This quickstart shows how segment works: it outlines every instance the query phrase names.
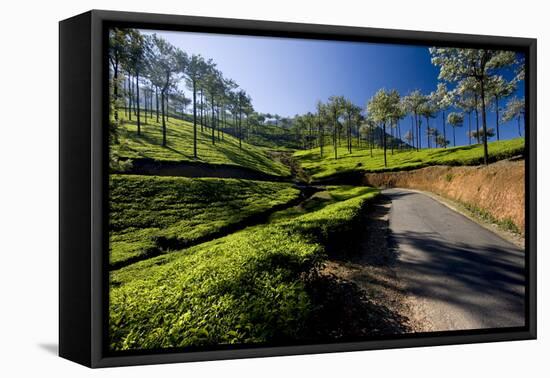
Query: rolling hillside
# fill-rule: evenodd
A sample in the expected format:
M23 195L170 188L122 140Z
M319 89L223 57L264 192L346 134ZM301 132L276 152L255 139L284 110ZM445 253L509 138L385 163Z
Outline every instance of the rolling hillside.
M162 147L162 125L156 122L156 117L148 118L146 125L142 114L141 136L137 134L137 128L135 120L129 121L124 119L119 130L119 138L121 145L120 154L122 158L137 159L151 159L158 162L173 162L204 163L215 165L223 165L240 166L274 176L288 176L290 172L288 167L270 158L266 148L251 145L243 141L240 149L238 139L228 134L223 135L223 139L218 141L216 136L215 145L212 144L211 130L205 128L203 134L198 124L197 145L198 159L193 158L193 124L188 122L170 117L167 122L167 147ZM125 114L121 110L120 114Z
M193 247L148 259L112 272L110 278L111 285L109 318L111 347L118 350L144 348L182 347L292 340L306 338L313 323L310 319L316 308L303 276L313 267L321 263L327 254L327 245L348 242L358 235L357 231L363 208L379 193L375 188L329 187L327 191L306 209L286 209L265 224L257 225Z
M410 149L404 150L387 151L387 167L384 166L384 159L383 150L378 148L373 150L373 156L370 155L370 151L366 146L361 149L354 148L353 152L349 154L344 146L338 148L338 159L334 159L330 146L325 149L325 156L321 159L318 147L317 149L297 151L294 156L313 179L321 180L337 175L352 172L369 172L406 170L435 165L478 165L483 163L483 145L476 145L442 148L422 149L418 151ZM490 160L495 161L521 155L524 151L524 137L510 140L490 142L488 147Z
M286 183L266 183L247 180L206 178L164 177L129 175L110 175L110 267L117 267L201 242L228 232L260 215L291 203L299 198L300 191Z

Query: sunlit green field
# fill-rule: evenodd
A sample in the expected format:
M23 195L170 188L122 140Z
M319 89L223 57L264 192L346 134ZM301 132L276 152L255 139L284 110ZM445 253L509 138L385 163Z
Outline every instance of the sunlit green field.
M247 228L241 231L180 251L145 260L111 272L110 312L110 343L114 350L215 345L219 344L250 343L294 339L299 339L312 309L302 276L326 256L326 246L332 243L346 243L355 233L362 207L379 192L371 188L330 187L310 209L285 210L267 223Z
M289 184L232 179L167 177L124 175L110 175L110 264L115 265L137 258L160 253L177 245L186 245L214 234L227 227L241 222L252 215L262 213L276 206L285 204L299 197L300 192Z
M249 142L254 145L276 150L284 151L301 148L301 146L299 142L295 140L294 136L286 130L274 125L265 124L260 126L257 131L254 129L249 132Z
M361 149L355 148L350 155L345 147L339 147L338 152L338 159L334 160L332 146L325 146L324 157L320 157L319 149L297 151L294 155L307 172L315 179L323 179L340 173L355 171L382 171L411 169L431 165L477 165L483 163L483 145L464 146L449 148L439 148L415 150L394 150L393 156L390 149L387 150L387 158L388 166L384 167L384 157L382 149L374 149L372 158L369 149L365 147ZM504 159L523 154L524 148L524 137L511 140L488 142L489 158L493 161Z
M277 161L270 158L267 153L268 149L243 142L240 149L238 139L226 134L221 141L216 140L215 145L212 144L210 129L206 129L202 134L197 124L197 160L193 156L193 127L192 123L173 118L169 118L167 122L167 146L162 148L162 125L156 122L156 117L146 119L148 124L141 124L141 135L137 135L137 128L135 118L131 121L123 120L120 130L119 137L124 147L120 149L120 157L135 158L149 158L159 161L170 161L199 162L213 164L226 164L244 167L272 175L287 176L291 173L289 168ZM123 116L125 112L118 112Z

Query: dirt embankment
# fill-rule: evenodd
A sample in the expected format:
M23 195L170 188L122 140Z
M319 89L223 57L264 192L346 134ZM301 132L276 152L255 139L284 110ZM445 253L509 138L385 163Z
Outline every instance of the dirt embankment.
M461 203L475 212L487 215L498 222L509 225L511 221L523 234L525 229L525 168L524 161L503 161L487 166L463 167L435 166L409 171L364 174L363 184L378 187L398 187L422 190L431 192Z

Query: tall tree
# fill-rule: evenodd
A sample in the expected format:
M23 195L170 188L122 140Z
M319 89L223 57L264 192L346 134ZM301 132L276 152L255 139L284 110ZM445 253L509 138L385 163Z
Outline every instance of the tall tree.
M442 135L438 133L435 138L435 141L437 146L446 148L446 147L449 143L449 141L444 138L443 135Z
M386 129L387 123L391 118L395 105L395 97L389 92L384 89L380 89L369 101L367 107L367 111L374 121L382 126L382 144L384 152L384 166L387 167L387 154Z
M392 133L392 139L391 150L392 156L394 151L395 142L397 139L400 147L401 144L400 125L400 121L405 117L407 112L405 102L400 96L397 90L392 90L390 93L391 110L390 121L390 125ZM395 136L393 131L395 130Z
M456 127L460 127L463 125L464 117L462 113L452 112L448 114L448 123L452 126L453 132L453 146L456 146L456 135L455 131Z
M224 81L224 90L222 106L222 113L224 121L224 128L227 128L227 111L233 114L236 114L235 105L237 101L235 99L234 92L238 87L237 83L230 79L226 78ZM222 132L222 140L224 136ZM235 126L235 122L233 125Z
M507 103L506 109L503 116L503 120L506 122L516 119L517 121L518 133L521 137L521 119L523 118L525 126L525 102L523 98L520 99L516 97L510 99Z
M191 89L192 93L193 113L193 155L196 160L197 157L197 95L199 82L201 81L206 71L206 64L203 58L199 55L193 55L188 59L188 63L185 70L187 87Z
M475 109L476 105L474 96L472 92L467 90L463 87L459 87L455 88L453 97L455 106L461 109L464 114L468 116L468 133L469 145L471 145L472 135L472 123L471 116Z
M238 125L237 131L238 129L239 148L242 149L242 141L243 137L242 128L242 118L243 114L248 106L249 98L244 90L240 89L236 94L237 105Z
M304 125L306 129L307 133L306 139L307 143L307 148L313 148L315 139L314 135L316 123L316 118L314 114L310 112L308 112L303 116L304 120Z
M210 63L206 72L204 79L204 87L207 93L208 97L211 107L211 141L214 146L215 144L215 118L216 110L215 112L216 101L217 97L222 96L218 93L220 93L222 89L222 78L221 73L216 67L214 63Z
M338 142L339 122L339 118L342 114L343 108L344 103L345 105L345 99L341 96L331 96L327 104L327 112L330 118L333 128L333 135L332 139L333 141L334 159L338 159Z
M369 115L369 116L365 117L364 121L359 130L361 134L362 135L363 135L369 147L370 151L370 156L372 159L373 155L374 133L376 129L376 124Z
M467 78L458 83L458 84L454 91L455 93L456 105L466 111L467 108L470 111L469 118L472 111L475 113L475 122L476 128L475 133L469 133L471 139L473 135L477 135L476 141L479 145L481 142L481 134L479 126L480 96L480 87L476 80L472 78ZM469 123L470 130L471 132L471 127Z
M426 132L427 138L428 148L431 148L430 141L430 125L429 120L435 118L437 111L437 109L432 100L428 95L425 100L418 110L419 115L423 116L426 121ZM421 134L420 134L419 138L421 138Z
M406 132L404 136L405 142L406 140L408 144L412 145L414 141L414 135L412 131L413 130L410 130Z
M246 139L249 140L250 136L251 120L251 116L254 112L254 109L252 104L252 100L250 96L246 95L245 101L242 110L246 118L245 117L246 123ZM290 122L289 118L284 119L288 122ZM287 127L290 128L290 126Z
M321 101L317 101L316 107L317 109L316 115L319 143L318 141L320 152L320 157L323 158L324 136L323 124L324 120L326 117L326 108Z
M479 132L477 131L472 131L472 137L477 138L483 139L485 133L483 129L482 128ZM494 128L487 128L486 133L487 138L490 138L495 136L495 132Z
M515 63L516 67L515 72L516 75L513 80L516 83L520 82L525 80L525 55L522 53L517 53L516 56Z
M126 29L112 28L109 33L109 62L110 62L113 75L112 85L113 89L113 98L114 102L113 106L114 118L114 122L118 121L118 116L119 84L120 86L119 79L120 67L123 61L126 59L128 51L128 32Z
M488 92L493 98L495 111L496 121L496 134L497 140L500 140L500 132L499 128L500 116L500 100L509 97L516 89L515 81L508 81L501 75L491 76L488 82Z
M442 124L443 140L446 140L446 111L453 103L453 93L447 89L447 86L443 83L438 83L436 91L432 92L430 96L436 110L442 113ZM443 148L446 148L446 144L444 144Z
M439 79L451 82L459 82L471 78L476 81L479 86L481 105L483 134L482 136L484 148L484 163L489 164L487 137L487 120L486 111L488 86L490 78L496 74L500 68L511 66L515 61L516 56L514 52L508 51L481 49L447 48L435 48L430 48L430 52L432 57L432 63L440 68Z
M162 145L164 148L167 144L166 111L166 105L168 92L177 80L177 74L183 71L182 66L186 59L186 54L182 51L175 48L163 38L154 34L152 38L153 46L151 65L155 67L155 72L151 79L159 85L161 97L161 104L160 102L162 121Z
M344 99L342 103L342 110L345 115L346 121L347 131L346 135L347 139L347 148L349 153L352 153L352 129L353 123L356 118L361 112L361 108L356 105L350 100Z
M405 97L404 102L406 106L407 111L412 115L414 121L415 131L413 135L416 134L416 147L417 151L421 148L421 144L420 131L421 123L419 118L420 116L421 107L428 101L428 98L422 94L419 90L413 90L409 95Z
M139 85L140 81L140 74L147 69L148 62L147 58L150 44L150 38L143 36L138 30L132 29L129 32L128 51L127 55L128 67L132 70L135 77L135 86L136 100L135 104L136 108L137 124L137 134L140 135L141 131L140 102L140 89Z

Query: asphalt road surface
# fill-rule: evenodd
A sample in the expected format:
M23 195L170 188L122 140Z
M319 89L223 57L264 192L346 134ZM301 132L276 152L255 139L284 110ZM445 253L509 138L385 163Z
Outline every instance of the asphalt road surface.
M403 189L390 189L382 192L392 200L389 223L391 237L398 254L397 273L412 296L413 303L421 317L431 324L431 331L461 330L523 326L525 321L524 298L524 252L502 238L426 195Z

